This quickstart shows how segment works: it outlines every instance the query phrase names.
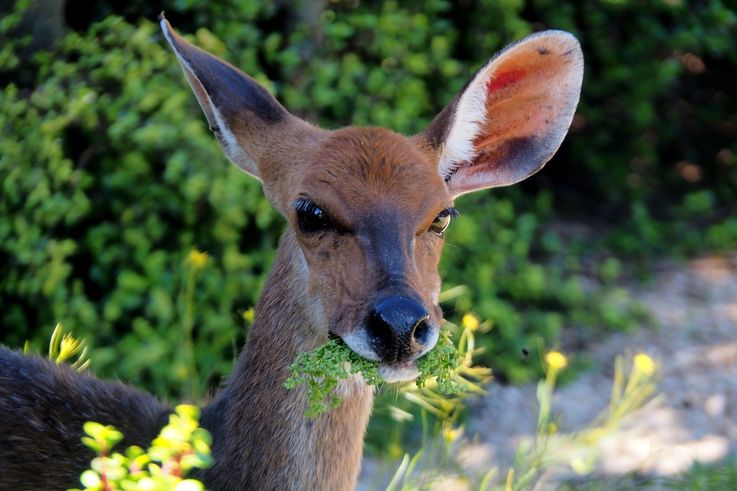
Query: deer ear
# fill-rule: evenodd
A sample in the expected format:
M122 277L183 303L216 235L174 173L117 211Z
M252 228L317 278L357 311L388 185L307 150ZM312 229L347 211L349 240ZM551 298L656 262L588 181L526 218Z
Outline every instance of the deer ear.
M185 40L177 34L162 14L160 24L165 37L174 51L188 81L208 121L210 129L214 133L228 157L235 165L258 178L263 179L263 169L259 169L259 161L269 146L269 138L280 132L284 135L289 131L283 131L285 126L308 125L289 113L260 85L250 77L226 62L198 48Z
M438 155L438 170L444 178L452 195L456 196L476 190L513 184L526 178L541 169L559 147L571 123L579 98L583 74L583 55L578 41L571 34L561 31L544 31L527 37L503 50L478 71L462 91L431 123L421 135Z

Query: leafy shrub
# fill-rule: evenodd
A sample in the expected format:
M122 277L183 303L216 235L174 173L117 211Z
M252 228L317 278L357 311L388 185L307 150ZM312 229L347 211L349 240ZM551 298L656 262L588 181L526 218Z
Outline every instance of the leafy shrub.
M152 442L150 447L145 450L137 446L128 447L123 453L113 451L114 447L122 440L124 435L111 426L105 426L95 422L87 422L84 426L85 435L82 439L85 444L98 455L91 461L91 468L83 472L80 479L85 491L114 491L118 490L133 491L204 491L204 485L196 479L184 479L191 470L208 468L212 463L211 450L211 437L208 431L199 426L199 408L189 405L179 405L169 417L169 422Z
M42 339L39 327L64 319L95 348L97 369L146 386L161 394L174 393L192 376L191 365L180 347L189 300L194 302L193 336L197 338L196 364L205 375L214 376L227 372L243 336L237 314L256 301L282 222L263 197L257 183L228 165L199 115L175 65L160 41L157 27L146 21L136 28L114 17L94 25L86 35L68 34L56 53L39 53L38 85L28 92L9 84L0 95L3 134L0 138L0 168L3 190L0 199L0 316L4 342L19 345L25 338ZM196 296L192 289L192 265L182 266L189 252L196 247L209 252L213 258L196 271Z

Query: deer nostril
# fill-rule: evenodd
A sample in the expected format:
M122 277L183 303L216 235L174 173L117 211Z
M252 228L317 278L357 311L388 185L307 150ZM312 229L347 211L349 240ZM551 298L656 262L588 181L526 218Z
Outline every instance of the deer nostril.
M415 342L420 345L424 345L427 340L430 327L427 321L429 315L419 321L415 327L413 331L413 337Z
M392 344L394 336L390 325L376 309L373 309L369 316L367 326L371 341L378 354L379 349L376 349L381 346L387 346Z
M373 348L382 360L391 362L409 359L415 353L421 349L421 345L426 341L429 332L428 313L421 304L407 297L394 296L383 299L376 304L369 315L367 326Z

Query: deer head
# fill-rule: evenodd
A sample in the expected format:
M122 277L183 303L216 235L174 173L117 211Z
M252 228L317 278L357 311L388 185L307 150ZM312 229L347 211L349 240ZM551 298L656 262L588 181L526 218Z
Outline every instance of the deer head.
M566 134L578 102L583 72L583 57L578 41L563 31L546 31L530 36L502 51L482 67L449 105L418 135L406 137L386 129L348 127L331 131L319 129L289 113L257 82L231 65L195 47L175 33L164 18L162 28L213 131L229 159L241 169L260 180L268 200L286 217L296 245L292 259L299 273L295 279L304 295L311 329L341 337L359 356L380 361L380 374L388 381L408 380L416 376L415 360L435 345L443 316L438 303L440 280L437 269L446 228L456 213L453 206L456 196L482 189L513 184L534 174L552 157Z

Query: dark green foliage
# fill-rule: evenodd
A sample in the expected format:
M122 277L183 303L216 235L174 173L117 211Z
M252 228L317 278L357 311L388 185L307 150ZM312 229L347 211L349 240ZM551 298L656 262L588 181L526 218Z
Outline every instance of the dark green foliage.
M500 376L517 381L528 379L540 366L520 353L554 341L564 326L612 329L634 328L637 320L626 294L614 285L625 267L616 260L606 260L604 246L637 257L656 257L665 252L731 248L737 244L736 116L737 20L734 9L720 1L594 2L513 1L343 2L265 2L241 0L203 4L186 0L163 4L109 0L85 9L67 9L68 35L51 51L28 56L14 15L4 15L0 24L0 79L9 83L0 94L0 342L18 346L28 337L38 344L59 320L90 342L95 354L95 371L138 383L161 394L175 394L196 375L213 384L227 371L244 337L243 311L255 303L283 223L262 196L259 184L226 163L153 20L162 7L179 32L193 35L196 43L244 69L266 85L293 112L328 127L354 124L386 126L406 134L421 130L496 49L534 30L550 27L571 30L582 40L586 61L583 99L569 139L542 173L516 189L485 192L458 200L463 216L450 227L442 270L447 286L468 285L467 293L446 306L450 316L472 310L495 328L479 342L488 348L488 360ZM208 252L211 259L195 275L184 259L193 248ZM582 235L564 225L570 217L596 224ZM190 358L187 342L196 345L194 364Z
M25 338L42 339L57 318L68 320L68 325L95 346L96 370L147 385L162 394L176 391L193 374L181 349L187 307L184 292L188 270L183 261L193 247L207 251L215 259L199 273L195 298L197 364L204 375L226 374L244 333L237 314L255 302L283 222L261 195L259 184L229 165L206 127L176 66L161 41L157 26L146 21L136 28L114 17L97 24L84 37L72 32L54 54L42 53L37 86L29 93L8 85L0 95L3 135L0 141L0 172L3 188L0 204L0 294L0 313L4 343L20 345Z

